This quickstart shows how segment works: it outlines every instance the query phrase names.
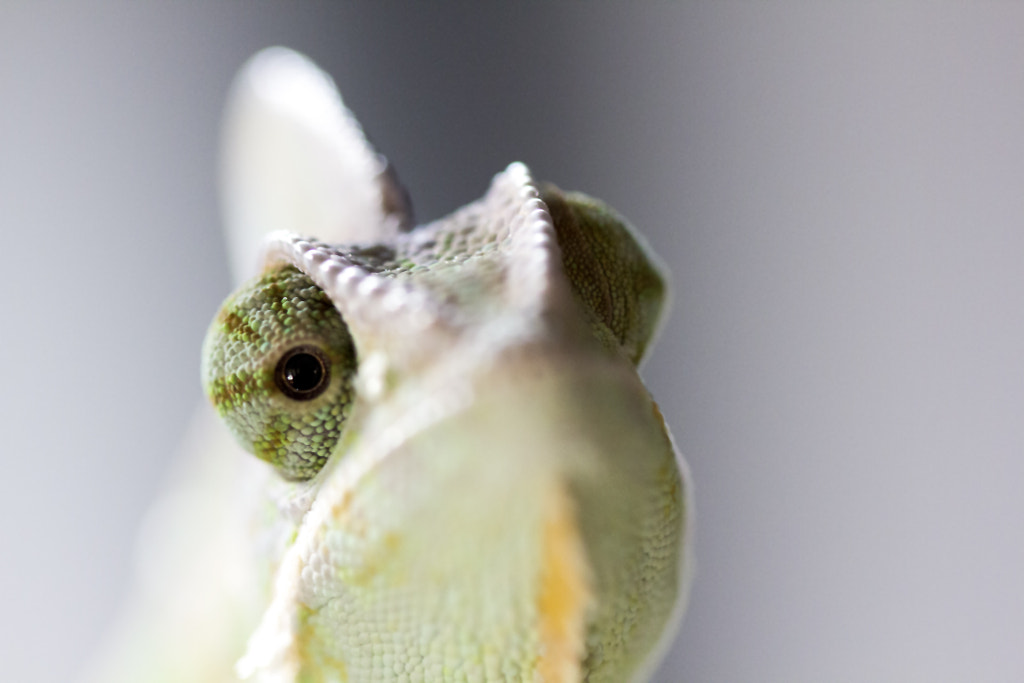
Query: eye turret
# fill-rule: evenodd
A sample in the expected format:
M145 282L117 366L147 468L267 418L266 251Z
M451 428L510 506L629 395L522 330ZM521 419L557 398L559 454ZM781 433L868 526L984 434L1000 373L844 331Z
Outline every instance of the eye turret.
M327 295L299 270L290 266L269 272L242 287L225 302L209 330L204 346L203 384L210 399L243 448L275 466L285 478L299 480L312 478L326 463L339 439L354 396L352 385L357 363L354 346L345 323Z

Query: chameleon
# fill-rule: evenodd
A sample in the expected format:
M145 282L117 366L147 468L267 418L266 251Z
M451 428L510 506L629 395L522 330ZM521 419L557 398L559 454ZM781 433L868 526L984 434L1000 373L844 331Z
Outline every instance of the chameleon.
M599 200L534 181L525 165L516 162L495 176L484 196L442 219L418 226L393 167L372 148L329 77L302 54L272 47L254 56L237 76L225 117L223 191L233 273L240 284L216 314L203 345L201 376L210 405L197 419L182 480L145 526L144 578L94 681L413 682L614 682L647 680L671 641L685 607L692 571L692 499L689 474L659 410L636 372L659 329L669 292L666 269L625 219Z

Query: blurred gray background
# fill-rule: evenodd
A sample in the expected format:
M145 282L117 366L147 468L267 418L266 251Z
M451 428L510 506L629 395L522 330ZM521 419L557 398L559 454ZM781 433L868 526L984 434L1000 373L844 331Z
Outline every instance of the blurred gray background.
M232 74L252 52L281 43L307 53L330 72L379 148L395 161L425 221L480 195L494 173L518 158L542 178L604 198L639 226L675 273L674 312L645 374L693 468L698 502L698 574L687 619L657 682L1024 681L1024 55L1024 5L1017 3L732 4L516 4L507 8L392 4L51 4L8 0L0 8L0 201L3 381L0 498L0 678L13 681L66 682L92 652L115 613L142 513L158 492L199 394L198 353L205 327L228 288L215 185L220 110Z

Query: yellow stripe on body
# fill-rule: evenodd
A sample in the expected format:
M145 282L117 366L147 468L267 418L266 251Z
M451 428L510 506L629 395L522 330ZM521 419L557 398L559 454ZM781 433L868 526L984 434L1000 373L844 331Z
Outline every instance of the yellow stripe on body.
M541 646L537 672L542 683L578 683L581 679L581 664L585 656L585 641L588 611L592 601L591 574L575 517L574 505L563 483L552 489L549 495L548 511L544 522L541 573L537 600L538 624Z

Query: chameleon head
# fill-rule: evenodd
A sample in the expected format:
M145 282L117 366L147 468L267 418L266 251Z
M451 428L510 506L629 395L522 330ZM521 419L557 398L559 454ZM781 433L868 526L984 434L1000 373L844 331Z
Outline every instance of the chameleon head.
M208 332L203 347L202 380L207 395L242 447L275 466L286 479L301 480L314 476L326 462L338 439L352 402L356 354L347 326L326 294L296 268L289 266L269 271L238 290L223 305Z

